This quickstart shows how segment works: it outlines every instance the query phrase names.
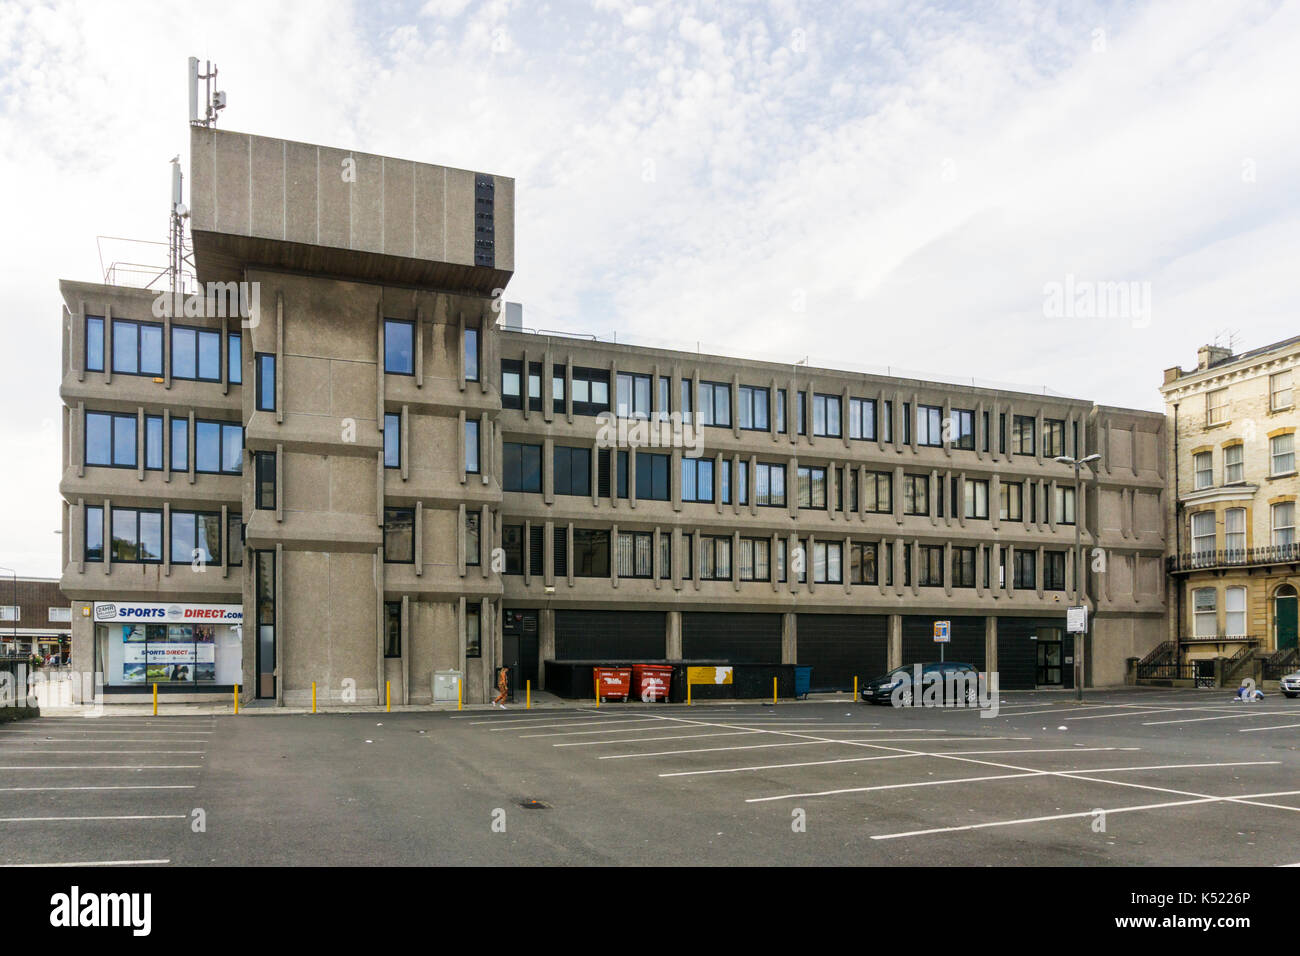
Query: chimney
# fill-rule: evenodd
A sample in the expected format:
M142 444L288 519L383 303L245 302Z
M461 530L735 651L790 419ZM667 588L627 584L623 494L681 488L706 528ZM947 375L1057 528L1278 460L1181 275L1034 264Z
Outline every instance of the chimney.
M1232 349L1214 345L1206 345L1198 349L1198 370L1203 371L1232 357Z
M1179 379L1182 373L1181 366L1174 366L1164 370L1164 384L1167 385Z

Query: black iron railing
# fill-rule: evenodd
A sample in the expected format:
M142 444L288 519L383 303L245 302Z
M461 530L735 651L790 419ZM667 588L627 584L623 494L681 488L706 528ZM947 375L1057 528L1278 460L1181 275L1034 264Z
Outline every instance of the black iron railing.
M1180 679L1193 680L1198 676L1197 662L1161 662L1147 664L1139 663L1136 667L1136 676L1138 680L1176 680Z
M1170 574L1226 567L1241 567L1296 563L1300 563L1300 543L1291 543L1247 548L1195 551L1167 557L1167 569Z

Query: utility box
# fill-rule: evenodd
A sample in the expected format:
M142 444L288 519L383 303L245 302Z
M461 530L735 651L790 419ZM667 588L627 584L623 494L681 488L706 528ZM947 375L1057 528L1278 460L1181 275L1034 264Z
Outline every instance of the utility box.
M454 702L458 700L458 688L463 680L463 672L451 670L435 672L433 684L433 696L434 702Z

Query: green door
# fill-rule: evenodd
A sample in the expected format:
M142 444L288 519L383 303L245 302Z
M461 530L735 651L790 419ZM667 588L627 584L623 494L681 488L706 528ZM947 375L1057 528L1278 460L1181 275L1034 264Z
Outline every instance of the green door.
M1297 599L1295 595L1286 596L1278 595L1275 600L1277 650L1297 647Z

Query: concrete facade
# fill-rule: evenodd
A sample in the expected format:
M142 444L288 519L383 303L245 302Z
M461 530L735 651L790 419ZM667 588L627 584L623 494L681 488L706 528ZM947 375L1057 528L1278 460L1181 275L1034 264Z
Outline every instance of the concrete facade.
M1295 545L1294 510L1300 483L1294 464L1294 438L1298 418L1291 385L1300 356L1300 339L1290 339L1234 356L1229 349L1206 346L1200 350L1196 369L1168 368L1161 389L1171 426L1167 446L1171 492L1166 520L1171 556L1169 563L1175 594L1171 600L1167 638L1186 661L1229 659L1249 653L1269 655L1294 646L1295 595L1300 584L1300 552Z
M605 657L641 639L662 659L697 658L701 627L747 641L751 631L771 634L770 655L790 664L812 657L812 633L878 633L882 667L914 656L930 619L959 619L990 670L1011 653L1009 635L1061 629L1075 589L1072 547L1079 522L1093 625L1084 661L1091 685L1122 683L1126 658L1143 655L1165 636L1165 418L1053 395L951 385L535 334L497 324L499 295L514 267L511 179L197 127L193 132L192 229L199 282L240 283L244 315L160 315L154 292L63 281L64 590L73 604L73 661L104 664L119 638L91 613L95 602L135 602L239 608L240 697L284 704L329 703L430 702L443 675L461 674L467 702L489 699L496 669L520 637L540 686L543 661L580 644ZM633 396L628 418L698 422L705 402L716 424L701 424L699 449L634 447L611 439L603 412L618 412L621 385ZM156 324L163 354L157 375L116 371L115 334L129 344L133 323ZM174 373L188 361L188 329L220 345L217 375L194 381ZM1068 501L1074 472L1052 456L1102 454L1077 503ZM186 537L190 514L221 540L210 561L197 560ZM231 443L219 469L200 468L199 428ZM140 545L115 539L117 512L136 522ZM158 554L141 561L146 524L161 531ZM86 533L90 515L104 523L102 556ZM710 494L686 494L709 474Z

